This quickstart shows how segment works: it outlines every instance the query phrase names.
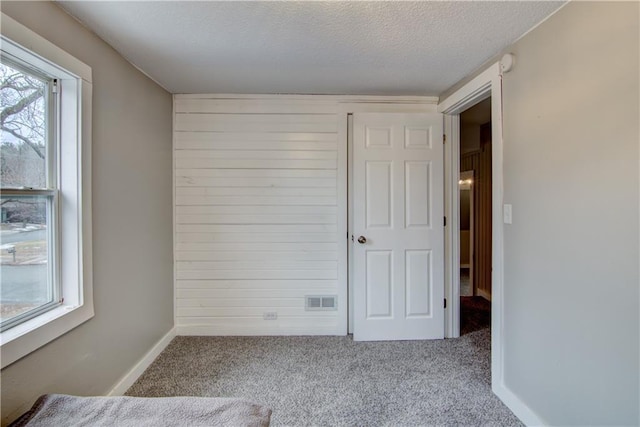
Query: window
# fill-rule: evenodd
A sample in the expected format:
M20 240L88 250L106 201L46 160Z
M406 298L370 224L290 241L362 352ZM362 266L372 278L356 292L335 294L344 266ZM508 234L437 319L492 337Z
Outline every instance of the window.
M68 331L93 316L91 265L90 151L91 69L81 62L2 13L0 53L0 343L2 351L2 368Z
M0 59L0 277L0 331L6 330L60 304L59 281L56 276L57 266L56 245L57 189L55 179L57 175L55 126L56 118L56 80L38 73L29 71L2 55Z

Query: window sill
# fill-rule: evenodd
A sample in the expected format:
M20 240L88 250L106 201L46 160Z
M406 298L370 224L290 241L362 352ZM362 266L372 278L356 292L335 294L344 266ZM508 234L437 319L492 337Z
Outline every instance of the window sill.
M1 333L0 338L1 365L2 369L32 352L85 322L94 316L93 305L85 304L81 306L64 305L57 307L21 324Z

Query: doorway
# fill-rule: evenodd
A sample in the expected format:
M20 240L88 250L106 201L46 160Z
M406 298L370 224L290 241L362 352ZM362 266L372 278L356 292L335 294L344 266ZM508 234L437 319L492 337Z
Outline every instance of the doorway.
M491 126L492 134L491 149L492 165L491 169L492 181L491 278L491 374L492 390L504 401L513 402L512 394L504 385L504 360L502 356L504 348L504 328L502 315L504 308L504 293L503 289L504 263L503 184L502 93L502 72L510 67L496 62L438 103L438 112L444 113L446 139L451 143L445 145L445 213L456 226L447 228L445 240L446 253L445 262L446 267L445 294L452 302L446 313L446 336L452 338L460 336L459 271L459 244L457 230L459 212L458 207L459 156L460 140L460 113L486 99L491 97Z
M491 112L491 98L487 98L464 111L460 115L460 147L458 159L460 172L459 189L459 220L458 224L459 241L460 335L491 327L491 302L492 193Z

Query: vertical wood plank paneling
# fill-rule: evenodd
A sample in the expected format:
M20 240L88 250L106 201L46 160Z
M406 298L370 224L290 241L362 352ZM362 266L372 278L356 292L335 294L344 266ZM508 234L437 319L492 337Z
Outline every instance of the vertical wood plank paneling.
M491 261L492 231L492 197L491 128L490 123L480 126L480 151L466 154L460 157L460 172L474 171L473 195L474 199L474 255L473 283L477 294L490 298L491 294Z
M281 334L340 334L338 311L305 311L305 295L338 294L340 240L337 214L341 205L338 167L339 149L338 133L340 125L336 105L325 104L300 106L285 102L253 103L247 100L198 99L186 100L177 97L175 105L174 155L176 207L176 299L177 325L187 334L199 333L224 335ZM278 312L278 320L264 320L264 312Z

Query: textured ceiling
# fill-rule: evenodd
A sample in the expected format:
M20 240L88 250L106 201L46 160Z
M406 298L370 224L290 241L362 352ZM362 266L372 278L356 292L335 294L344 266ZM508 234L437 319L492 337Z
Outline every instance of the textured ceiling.
M59 1L60 5L110 44L125 57L172 93L286 93L321 94L437 95L467 75L561 6L563 2L333 2L265 2L103 1L99 2Z

